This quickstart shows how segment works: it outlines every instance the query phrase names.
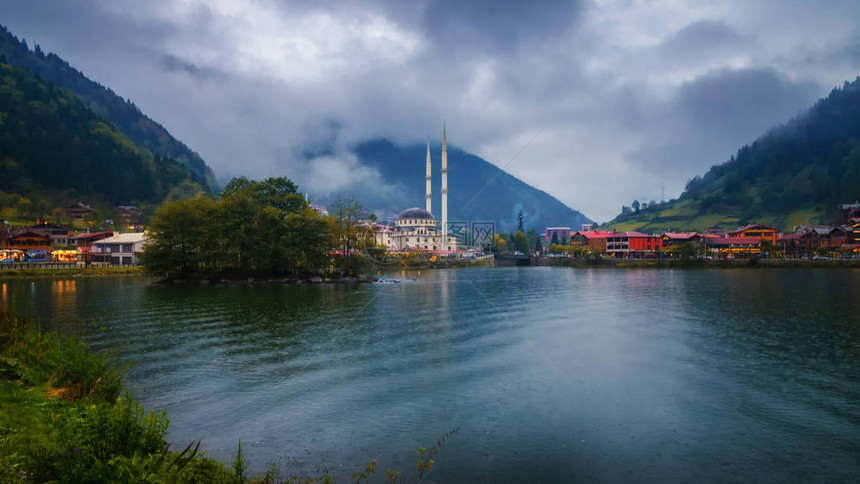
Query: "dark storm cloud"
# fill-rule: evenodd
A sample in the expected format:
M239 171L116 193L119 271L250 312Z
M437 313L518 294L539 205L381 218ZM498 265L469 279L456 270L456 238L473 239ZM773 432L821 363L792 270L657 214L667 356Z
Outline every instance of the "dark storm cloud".
M784 121L798 113L798 105L806 106L815 100L819 92L819 86L808 82L794 82L772 69L754 69L732 70L725 69L709 73L681 86L674 111L682 125L695 126L706 133L717 134L734 140L754 133L759 134L772 125Z
M750 69L734 70L725 69L711 72L680 86L677 97L660 110L660 115L652 118L651 139L629 156L634 161L648 166L656 173L698 173L707 166L724 162L742 145L751 143L756 137L772 127L785 122L815 101L820 93L820 86L809 82L794 82L771 69ZM696 167L694 172L686 167Z
M722 22L712 21L698 21L685 26L658 46L658 52L663 59L678 64L694 62L703 57L708 57L734 51L750 42L734 29Z
M719 3L627 0L590 2L583 0L536 2L428 0L409 2L383 0L299 1L164 0L141 3L135 0L11 0L0 3L0 20L15 34L58 54L97 81L128 98L203 156L221 177L288 175L310 190L336 190L357 180L385 184L350 156L350 146L367 138L388 137L397 142L420 142L428 135L437 139L442 119L447 119L451 143L485 157L599 221L613 217L622 202L659 198L659 184L666 182L668 196L677 196L686 180L720 162L774 124L784 122L833 87L860 74L860 44L857 33L860 2L747 1L733 0Z
M183 61L177 57L170 55L165 55L162 59L162 64L165 70L172 71L183 72L193 77L200 79L210 79L214 77L226 77L226 74L212 67L200 67L188 62Z
M423 24L425 34L434 40L434 44L454 55L458 55L462 51L476 51L499 55L507 52L521 44L548 40L570 28L581 12L584 2L577 0L559 0L536 2L525 2L510 0L478 0L472 1L450 0L436 0L428 3L424 13Z

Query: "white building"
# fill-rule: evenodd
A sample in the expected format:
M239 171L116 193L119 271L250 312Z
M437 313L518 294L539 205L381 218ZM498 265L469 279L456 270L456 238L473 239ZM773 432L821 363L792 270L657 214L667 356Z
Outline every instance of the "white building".
M387 237L389 241L388 245L390 250L400 251L407 250L414 250L443 251L443 241L441 232L434 217L426 210L418 207L414 207L403 211L397 218L393 227ZM457 239L453 236L448 236L447 251L457 251ZM378 243L382 243L378 232L377 239Z
M425 201L426 209L415 207L407 209L400 213L395 221L394 227L385 229L377 228L376 233L377 244L384 244L394 251L415 250L423 250L439 252L454 252L458 250L456 237L447 233L447 214L448 180L446 127L443 122L442 145L442 158L441 209L442 213L441 228L437 226L437 222L431 213L432 198L431 181L431 157L429 139L427 145L425 182L426 186Z
M136 265L140 263L139 258L143 251L143 246L146 240L146 235L143 233L125 233L103 239L96 242L92 245L91 255L95 261L107 262L118 265Z

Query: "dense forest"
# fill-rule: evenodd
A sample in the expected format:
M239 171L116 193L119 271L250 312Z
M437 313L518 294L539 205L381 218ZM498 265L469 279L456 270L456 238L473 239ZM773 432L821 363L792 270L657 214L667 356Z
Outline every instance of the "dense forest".
M706 224L724 222L728 225L750 222L767 223L789 231L796 225L812 223L835 223L839 221L837 206L860 199L860 76L855 81L834 89L826 98L820 100L807 111L781 126L772 129L749 145L744 146L727 162L714 166L703 176L697 176L690 180L679 199L665 204L654 204L643 210L632 209L611 222L611 226L642 229L678 227L704 229Z
M24 194L43 189L73 189L82 195L101 195L114 204L128 204L140 202L159 203L175 189L188 191L188 186L204 182L199 175L186 169L174 159L153 155L137 146L105 119L96 114L69 92L54 86L24 69L9 65L0 53L0 173L0 190Z
M52 53L45 54L37 43L32 51L24 39L19 40L4 27L0 25L0 54L4 55L9 64L24 68L50 83L67 90L80 100L98 115L112 123L118 131L122 133L138 146L145 149L155 156L172 159L195 174L199 183L208 191L214 191L216 187L214 174L199 155L171 136L166 129L145 115L131 102L122 98L109 89L89 79L58 56Z

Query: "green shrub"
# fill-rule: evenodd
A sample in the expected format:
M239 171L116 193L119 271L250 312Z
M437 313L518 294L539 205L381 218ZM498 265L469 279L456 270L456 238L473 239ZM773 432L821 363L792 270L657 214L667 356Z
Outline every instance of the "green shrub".
M113 403L103 402L73 405L56 402L52 413L56 432L53 445L33 450L28 467L35 472L36 481L55 480L62 482L109 482L99 478L101 474L113 472L111 462L140 465L146 463L146 456L162 454L164 446L164 438L169 422L164 412L158 413L150 411L147 415L141 406L127 395ZM128 458L117 460L118 456Z

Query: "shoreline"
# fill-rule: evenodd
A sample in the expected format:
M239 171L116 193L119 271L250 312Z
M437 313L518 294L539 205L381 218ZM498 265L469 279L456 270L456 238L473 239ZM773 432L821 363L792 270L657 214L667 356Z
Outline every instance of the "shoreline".
M552 266L557 267L590 268L688 268L692 269L759 268L823 268L827 269L848 268L860 268L860 260L795 260L773 259L744 259L722 260L678 260L674 259L664 260L610 259L594 260L590 261L560 258L556 259L546 258L534 260L531 266L538 267Z
M141 266L131 266L129 267L90 267L60 268L56 269L44 268L6 269L0 270L0 280L7 278L18 278L22 277L43 278L60 278L95 277L109 277L142 276L146 274Z
M686 269L799 268L814 269L860 269L860 260L794 260L772 259L698 260L661 260L613 259L592 260L541 257L532 259L519 267L553 267L613 269L632 268L669 269L673 268ZM321 277L317 276L308 278L243 275L231 277L213 276L191 276L154 280L153 284L215 286L238 285L259 285L280 284L284 285L374 283L387 278L366 274L356 276ZM148 277L142 266L129 267L96 267L60 269L14 269L0 270L0 280L22 278L54 278L61 279L104 277ZM477 267L503 267L507 265L473 264L451 264L429 263L410 265L377 265L372 272L388 272L420 270L441 270Z

